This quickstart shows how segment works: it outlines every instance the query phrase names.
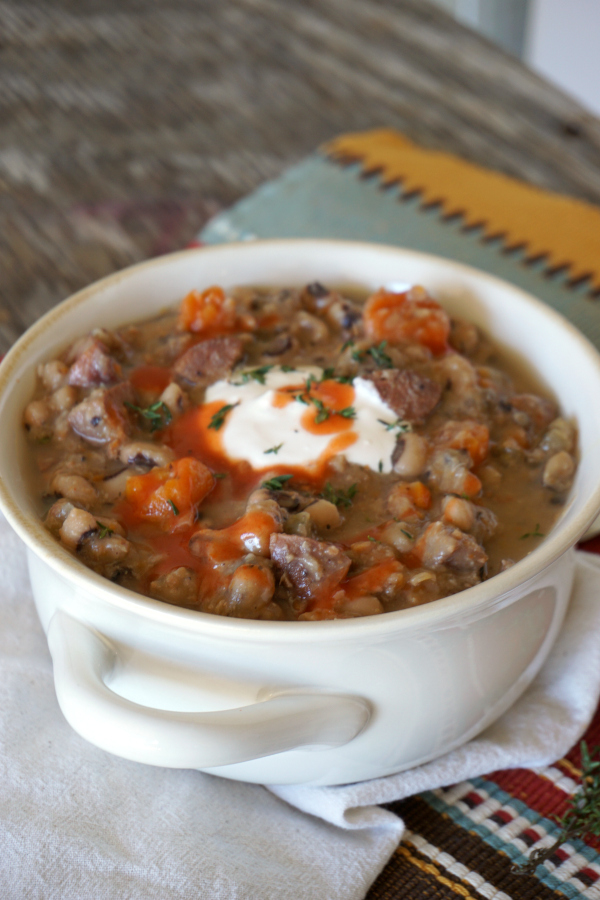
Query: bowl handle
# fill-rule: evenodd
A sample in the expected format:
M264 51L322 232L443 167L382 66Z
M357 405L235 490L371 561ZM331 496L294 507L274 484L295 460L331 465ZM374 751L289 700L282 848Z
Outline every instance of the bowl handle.
M106 637L59 609L52 618L48 632L48 642L53 662L56 693L60 707L69 724L83 737L102 749L131 760L168 767L203 769L242 762L302 747L332 748L348 743L363 730L371 716L368 701L355 696L307 690L280 692L266 700L234 709L205 712L187 712L156 709L135 703L113 692L104 682L117 660L117 649Z

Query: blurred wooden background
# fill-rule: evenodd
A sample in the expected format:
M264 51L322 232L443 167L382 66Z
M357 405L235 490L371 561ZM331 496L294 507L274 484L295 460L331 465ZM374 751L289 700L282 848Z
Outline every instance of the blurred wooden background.
M2 0L0 8L0 353L43 311L86 283L132 262L185 245L210 216L314 150L319 144L342 131L394 125L425 146L442 148L541 185L600 202L600 122L511 57L424 0L254 0L36 0Z

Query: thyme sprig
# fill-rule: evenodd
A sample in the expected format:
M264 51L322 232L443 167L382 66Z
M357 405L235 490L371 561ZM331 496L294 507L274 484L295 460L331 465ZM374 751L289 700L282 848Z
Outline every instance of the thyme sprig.
M332 503L337 506L341 506L347 508L351 506L354 498L359 490L356 483L352 484L347 490L340 489L336 489L328 482L324 485L324 489L320 496L324 499Z
M535 526L534 531L526 533L520 536L520 540L528 538L533 537L537 538L546 536L544 533L540 532L539 527L540 527L538 522Z
M400 419L398 419L393 422L388 422L382 419L376 419L380 424L384 425L387 431L391 431L397 429L398 433L406 433L412 431L412 425L407 421Z
M151 431L162 430L172 421L172 415L170 409L164 402L159 401L145 408L142 408L133 404L126 400L123 404L143 418L149 421Z
M103 539L114 534L114 530L108 526L102 523L98 520L95 521L98 527L98 538Z
M234 404L228 404L221 407L218 411L214 413L208 425L209 429L219 430L223 425L227 415L238 403Z
M600 758L592 758L600 755L600 747L596 747L591 754L585 741L581 741L581 787L571 798L569 807L563 817L557 821L562 829L553 844L546 848L540 848L532 851L527 862L523 866L514 865L512 871L516 874L533 874L539 866L552 857L561 845L573 839L585 840L588 835L600 836Z
M265 455L269 454L273 454L276 455L282 447L283 446L283 442L270 448L264 451Z
M345 418L356 418L356 411L353 406L346 407L340 410L334 410L326 406L320 398L314 396L311 392L313 385L321 383L326 377L322 377L318 382L312 374L308 376L302 389L294 391L294 399L299 402L305 405L314 405L317 410L315 417L315 424L320 424L329 419L333 415L339 415ZM333 370L324 370L327 372Z
M286 482L290 480L294 477L293 474L282 474L274 477L262 483L261 487L274 491L278 491L283 489Z
M234 382L234 385L238 386L243 384L247 384L250 380L254 380L264 386L266 382L265 376L273 367L272 363L271 365L265 365L251 370L247 370L240 373L241 378L241 382Z
M388 369L393 367L393 362L389 355L385 352L385 348L387 345L387 341L383 340L379 345L371 347L365 350L356 350L351 353L353 360L360 363L364 360L367 355L370 355L375 364L381 368Z

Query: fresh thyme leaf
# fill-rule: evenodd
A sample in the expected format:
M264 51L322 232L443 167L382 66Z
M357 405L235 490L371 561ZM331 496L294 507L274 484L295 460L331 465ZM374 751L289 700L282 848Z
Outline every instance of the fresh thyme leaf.
M384 349L387 345L387 341L384 340L377 346L372 347L367 351L371 356L375 363L383 368L392 368L393 364L391 358L384 351Z
M337 414L345 418L356 418L356 412L354 407L350 406L338 411L337 410Z
M149 421L151 431L161 430L167 426L172 420L172 415L168 406L160 400L144 409L125 400L124 405L142 417Z
M227 473L213 473L215 478L218 479L223 479L227 477Z
M377 542L377 540L374 536L370 535L368 535L368 540L372 541L373 542Z
M286 364L282 364L280 367L281 371L285 373L288 373L296 370L295 368L291 366Z
M411 540L414 540L414 536L412 534L405 530L401 528L401 532L408 538Z
M223 406L215 413L213 415L208 426L209 429L219 430L222 426L228 413L239 404L228 404Z
M237 384L246 384L252 379L265 386L265 375L273 368L272 364L256 368L252 370L248 370L241 373L242 381Z
M354 346L354 342L355 343L353 339L349 339L344 342L344 343L341 348L341 352L343 352L349 347Z
M336 375L335 378L336 381L341 384L352 384L353 380L354 380L354 376L350 375L345 376L343 375Z
M333 378L335 371L336 370L332 367L328 367L330 368L325 368L322 373L321 380L322 381L328 380Z
M539 866L554 855L559 846L575 839L585 840L588 835L600 836L600 758L596 758L600 753L600 747L596 747L591 754L585 741L581 741L581 787L570 799L566 813L558 822L561 828L559 835L551 846L532 851L527 863L522 866L514 865L511 870L515 874L533 874Z
M378 464L378 469L379 473L382 473L383 471L383 460L380 460Z
M101 539L114 534L114 530L105 525L97 520L96 519L96 523L98 527L98 537Z
M354 350L351 355L353 360L360 363L364 358L366 351L364 351Z
M353 484L345 491L342 489L335 490L331 484L332 483L327 482L324 487L324 489L320 496L324 499L332 503L337 506L348 508L352 505L352 502L358 490L357 483Z
M296 401L301 403L305 405L309 405L309 400L306 399L302 394L298 394L295 398Z
M539 523L536 523L534 531L523 534L520 538L521 540L526 538L535 537L537 538L546 536L539 531Z
M293 478L293 474L282 474L274 477L262 483L262 487L269 490L278 491L283 489L284 484Z
M408 422L402 419L398 419L393 422L388 422L381 419L376 419L380 424L384 425L387 431L391 431L397 429L399 433L406 433L412 431L412 425Z
M179 510L175 504L171 499L168 499L167 501L171 507L175 516L179 516Z
M273 447L263 452L266 454L277 454L283 445L283 443L280 443L280 444Z
M319 424L327 420L330 416L330 411L318 398L310 397L310 401L315 405L317 409L317 413L315 417L315 424Z

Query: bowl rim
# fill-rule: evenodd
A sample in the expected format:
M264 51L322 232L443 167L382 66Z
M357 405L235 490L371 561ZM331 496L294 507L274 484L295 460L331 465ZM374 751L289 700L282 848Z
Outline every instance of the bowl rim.
M343 640L395 633L399 631L446 628L459 621L462 626L487 614L500 603L510 603L513 594L550 566L574 545L594 519L600 507L600 478L595 489L582 503L582 508L571 523L553 530L541 544L513 566L489 580L429 604L367 617L306 622L248 620L221 616L182 608L142 595L113 583L89 569L67 552L44 528L41 519L21 510L0 471L0 509L30 550L57 572L88 594L104 599L111 606L178 628L212 634L216 637L242 641ZM600 385L600 354L581 332L558 312L519 287L474 267L436 255L375 242L303 238L285 238L234 242L188 248L138 263L104 277L69 296L39 319L15 342L0 364L0 408L16 382L12 376L19 369L26 369L24 359L30 346L40 338L48 326L63 318L107 288L114 286L143 270L173 265L190 255L250 253L258 247L276 252L295 247L324 246L338 252L378 252L445 266L452 273L511 292L542 315L554 320L578 343L581 352L597 370Z

